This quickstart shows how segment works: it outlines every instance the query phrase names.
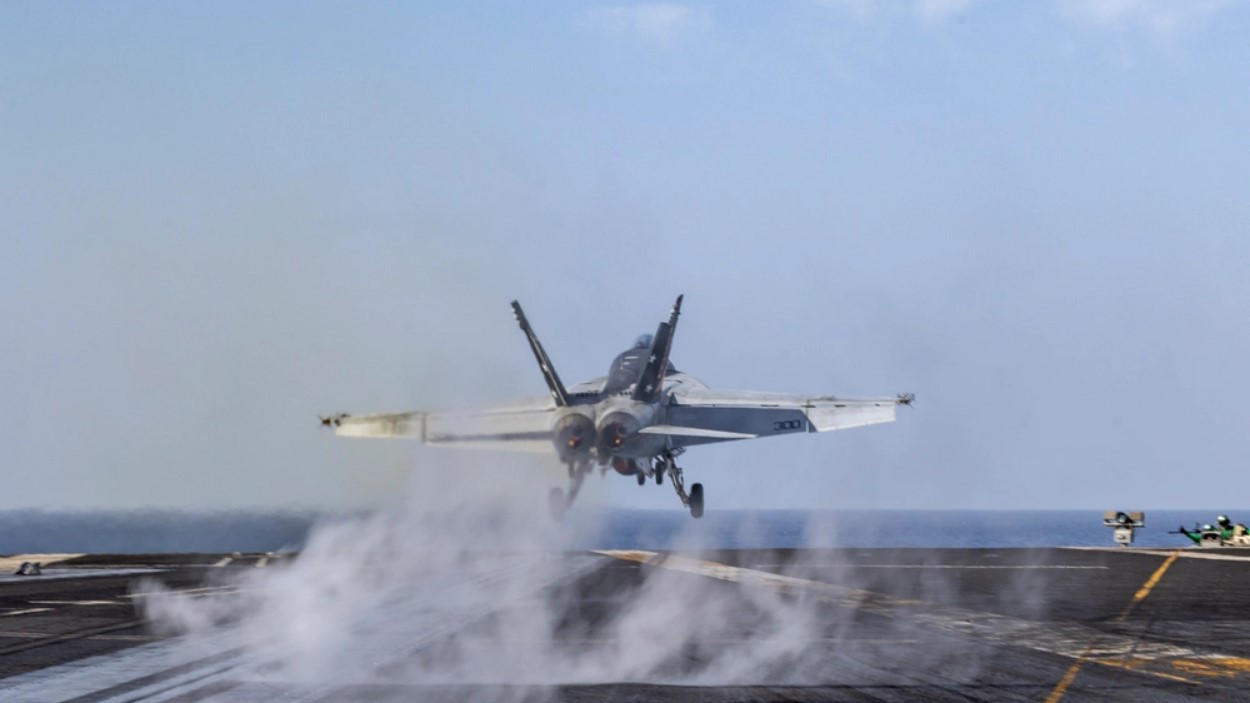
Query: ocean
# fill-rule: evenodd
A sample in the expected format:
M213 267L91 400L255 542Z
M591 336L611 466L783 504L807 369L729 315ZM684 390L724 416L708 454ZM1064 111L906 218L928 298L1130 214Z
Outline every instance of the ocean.
M693 521L685 511L608 510L603 513L569 517L574 549L667 549L693 544L711 548L867 547L885 548L1114 546L1111 530L1102 524L1102 511L1078 510L969 511L953 510L849 510L827 511L770 510L710 510L701 521ZM0 554L57 553L265 552L298 550L311 528L323 520L353 520L353 515L320 515L304 512L217 511L199 513L170 510L91 511L0 510ZM1234 521L1250 519L1250 510L1161 510L1146 512L1146 528L1137 532L1136 546L1177 547L1191 544L1183 536L1167 533L1182 526L1213 522L1218 514L1228 514ZM534 519L548 519L545 512Z

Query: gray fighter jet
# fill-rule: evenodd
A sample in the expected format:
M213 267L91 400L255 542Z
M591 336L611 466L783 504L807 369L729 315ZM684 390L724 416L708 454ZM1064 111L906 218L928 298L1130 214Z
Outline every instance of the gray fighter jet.
M567 466L570 484L567 492L553 487L549 499L552 516L559 520L574 500L586 476L599 466L601 476L611 469L644 485L649 478L662 485L666 473L680 500L695 518L703 516L704 502L702 483L693 483L688 493L676 458L690 446L789 434L844 429L894 421L897 405L910 405L915 397L909 393L887 398L853 398L715 390L671 365L670 352L683 298L678 296L668 321L660 323L655 335L644 334L614 359L606 376L566 388L516 300L511 304L514 314L531 347L551 396L475 412L410 412L356 416L341 414L320 418L340 436L378 438L414 438L430 445L514 451L553 452Z

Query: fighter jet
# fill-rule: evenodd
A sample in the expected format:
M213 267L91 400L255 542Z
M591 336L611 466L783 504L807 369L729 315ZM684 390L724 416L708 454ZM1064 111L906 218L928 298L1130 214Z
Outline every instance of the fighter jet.
M554 486L549 495L550 510L557 521L573 502L586 477L598 466L601 477L610 469L623 476L633 476L641 486L651 479L659 486L667 475L680 501L696 519L704 514L703 484L694 482L687 492L682 470L675 461L689 447L719 442L852 428L894 421L897 405L911 405L915 395L903 394L887 398L847 398L831 395L798 395L712 389L671 365L670 354L684 296L678 296L667 321L660 323L655 334L644 334L612 361L607 375L566 388L517 301L511 303L514 315L531 348L550 393L548 397L472 412L408 412L354 416L342 413L319 418L339 436L377 438L414 438L428 445L553 453L568 468L568 491Z

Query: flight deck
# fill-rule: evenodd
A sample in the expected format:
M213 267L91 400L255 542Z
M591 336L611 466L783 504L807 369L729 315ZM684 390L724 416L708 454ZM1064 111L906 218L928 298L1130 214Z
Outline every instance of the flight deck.
M523 554L473 554L471 566L451 580L526 585L502 588L488 601L460 598L450 582L439 599L406 599L400 591L359 604L360 613L311 667L294 667L282 661L303 639L258 647L266 628L239 629L227 609L234 598L246 610L248 574L285 569L302 557L270 554L78 556L45 556L39 576L0 576L0 700L21 702L222 701L915 701L1244 701L1250 680L1250 550L981 549L732 550L693 553L620 550ZM146 579L155 579L186 598L228 606L219 624L184 635L150 623L139 604ZM523 576L530 563L542 564L541 579ZM18 555L3 562L42 561L37 555ZM324 613L308 612L311 627ZM368 582L368 571L347 576Z

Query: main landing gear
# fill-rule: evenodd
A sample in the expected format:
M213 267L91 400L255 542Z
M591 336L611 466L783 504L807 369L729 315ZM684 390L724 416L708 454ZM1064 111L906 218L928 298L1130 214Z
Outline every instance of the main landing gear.
M694 518L702 518L704 511L704 498L702 483L693 483L687 493L682 469L675 464L676 452L666 452L655 458L650 475L654 477L656 485L662 485L666 473L678 497ZM568 463L568 472L570 483L567 492L558 487L553 487L548 494L548 505L552 518L560 522L578 494L586 476L592 472L592 462ZM636 470L634 474L639 485L645 485L648 474L643 463L634 464ZM606 472L606 464L602 470Z
M657 458L655 470L656 483L661 484L663 473L667 472L676 493L684 506L688 507L693 518L702 518L704 511L704 504L703 487L701 483L693 483L688 494L685 488L684 476L681 468L676 465L674 454L669 451Z

